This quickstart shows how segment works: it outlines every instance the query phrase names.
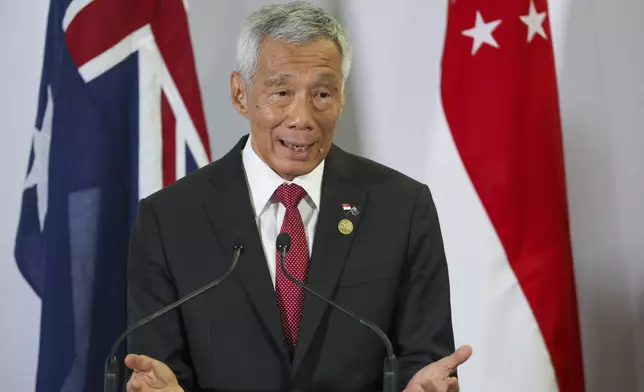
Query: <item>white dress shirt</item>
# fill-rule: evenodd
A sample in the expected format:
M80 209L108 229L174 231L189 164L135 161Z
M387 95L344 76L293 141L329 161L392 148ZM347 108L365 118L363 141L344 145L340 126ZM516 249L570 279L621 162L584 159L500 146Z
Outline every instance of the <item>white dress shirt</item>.
M242 152L242 159L255 216L274 288L277 262L275 241L280 232L286 209L273 195L275 191L281 184L289 183L272 170L256 153L251 146L250 136ZM310 256L313 246L314 234L319 212L322 178L325 164L324 159L314 170L305 175L297 177L291 182L300 186L306 191L306 195L298 206L303 222Z

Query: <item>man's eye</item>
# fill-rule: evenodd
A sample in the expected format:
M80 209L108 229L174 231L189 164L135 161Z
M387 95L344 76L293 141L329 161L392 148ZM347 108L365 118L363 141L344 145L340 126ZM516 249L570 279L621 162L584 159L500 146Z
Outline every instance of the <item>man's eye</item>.
M330 93L322 91L323 92L318 92L318 97L323 98L321 99L326 99L330 97L331 96Z
M282 97L287 97L289 95L288 91L282 90L274 93L275 96Z

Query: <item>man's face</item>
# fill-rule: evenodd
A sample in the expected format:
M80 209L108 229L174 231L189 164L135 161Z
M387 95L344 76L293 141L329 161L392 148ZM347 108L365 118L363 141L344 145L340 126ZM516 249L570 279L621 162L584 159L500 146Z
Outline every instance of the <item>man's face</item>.
M260 157L277 173L285 179L289 179L311 172L325 157L331 146L337 120L341 113L345 102L341 69L342 57L336 45L328 40L319 40L308 44L300 45L285 44L277 40L267 39L260 46L257 71L252 80L251 92L247 91L237 73L233 73L231 80L231 98L238 111L250 120L253 147Z

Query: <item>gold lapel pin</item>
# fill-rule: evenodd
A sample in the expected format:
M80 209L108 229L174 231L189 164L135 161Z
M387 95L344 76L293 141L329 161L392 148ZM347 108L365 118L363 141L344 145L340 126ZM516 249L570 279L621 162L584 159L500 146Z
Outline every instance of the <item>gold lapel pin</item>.
M351 234L352 233L354 229L354 225L353 224L350 220L345 218L345 219L340 220L338 224L338 228L339 232L345 235Z

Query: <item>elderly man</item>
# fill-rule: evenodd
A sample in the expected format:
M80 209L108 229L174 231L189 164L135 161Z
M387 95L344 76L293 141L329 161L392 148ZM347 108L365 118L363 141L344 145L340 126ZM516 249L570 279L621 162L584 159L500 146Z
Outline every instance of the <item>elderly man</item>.
M237 44L238 69L230 77L230 94L235 109L250 121L250 135L242 138L226 156L142 201L132 238L129 265L129 309L134 320L151 313L224 273L231 261L234 243L245 248L233 276L218 287L183 306L179 312L170 313L132 337L127 365L134 372L127 385L127 391L190 391L377 390L381 387L384 347L373 332L292 284L281 272L275 241L279 232L287 232L293 240L285 261L288 271L331 299L378 325L390 336L400 361L401 389L411 392L458 391L454 370L471 355L469 346L454 352L448 275L438 218L428 187L377 163L349 154L332 143L336 125L345 105L345 83L350 67L350 48L344 29L322 9L307 3L265 6L248 17Z

